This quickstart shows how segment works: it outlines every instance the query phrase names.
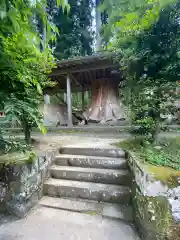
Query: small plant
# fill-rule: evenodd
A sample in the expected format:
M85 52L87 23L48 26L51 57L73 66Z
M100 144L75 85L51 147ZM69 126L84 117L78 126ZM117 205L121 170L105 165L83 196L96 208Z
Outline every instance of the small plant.
M34 152L30 152L28 159L26 161L27 164L33 164L33 163L36 158L36 154Z
M147 141L151 141L150 142L154 140L156 132L157 126L156 121L150 116L146 116L143 118L137 119L136 122L140 126L136 133L141 134L139 135L144 135Z
M180 171L180 137L178 137L174 139L170 139L170 140L166 139L162 140L155 144L156 143L150 143L146 138L140 137L135 137L132 139L123 141L117 144L118 146L122 148L130 151L133 152L139 156L141 160L157 166L163 166L172 168L176 170Z

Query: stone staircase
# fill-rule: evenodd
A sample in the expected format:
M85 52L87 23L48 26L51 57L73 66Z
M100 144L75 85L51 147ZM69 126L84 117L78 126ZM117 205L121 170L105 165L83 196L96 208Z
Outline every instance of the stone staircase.
M104 217L119 219L132 222L133 218L131 203L131 189L132 177L130 171L128 170L128 166L124 151L117 149L86 148L65 147L60 149L60 154L56 156L54 164L51 169L50 177L44 184L44 196L40 203L41 206L46 207L91 214L96 215L101 215Z

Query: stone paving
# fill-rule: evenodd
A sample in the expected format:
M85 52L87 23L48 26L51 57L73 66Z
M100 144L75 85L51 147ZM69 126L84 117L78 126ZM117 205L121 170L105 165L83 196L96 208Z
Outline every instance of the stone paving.
M62 210L60 211L56 209L50 208L37 207L24 219L4 222L0 227L0 240L140 240L134 228L127 224L123 222L116 220L112 220L100 217L101 216L83 214L81 213L70 212Z
M88 135L82 135L84 136L77 134L73 135L69 134L65 135L50 133L44 136L41 134L33 134L33 138L37 140L39 144L35 146L35 150L43 150L56 147L75 147L88 148L92 147L97 148L114 148L116 147L111 144L121 141L125 139L122 135L122 138L116 136L112 137L105 137L97 136L93 135L93 136L86 134Z

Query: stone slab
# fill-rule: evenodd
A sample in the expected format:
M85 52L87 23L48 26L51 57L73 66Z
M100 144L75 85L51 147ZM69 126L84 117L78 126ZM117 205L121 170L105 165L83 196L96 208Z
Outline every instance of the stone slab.
M49 196L54 197L62 197L79 198L98 201L117 203L122 203L127 204L130 202L131 198L131 190L129 187L113 185L109 184L104 184L88 182L84 182L68 180L63 180L50 178L50 179L45 182L44 187L44 193Z
M133 222L133 210L131 206L116 204L105 204L103 208L103 210L102 215L106 217L118 219L121 219L127 221Z
M73 167L67 166L58 166L54 165L51 169L51 176L54 178L59 179L63 179L79 181L102 183L113 184L130 186L132 181L131 173L127 170L102 169L90 168Z
M76 212L86 213L92 215L102 215L102 216L114 219L118 219L132 222L133 221L133 217L132 208L131 206L124 205L111 203L111 204L107 203L91 201L87 201L80 199L54 198L46 196L42 198L39 204L42 206L46 207L55 208L62 210L66 210Z
M78 166L92 168L98 168L117 169L127 169L128 165L127 160L123 158L117 158L99 157L93 156L77 155L61 154L55 157L55 163L56 165L67 166Z
M94 156L107 157L120 158L125 157L125 152L123 150L119 149L115 149L99 148L94 147L90 148L71 147L70 147L61 147L60 150L60 154L64 154L79 155Z

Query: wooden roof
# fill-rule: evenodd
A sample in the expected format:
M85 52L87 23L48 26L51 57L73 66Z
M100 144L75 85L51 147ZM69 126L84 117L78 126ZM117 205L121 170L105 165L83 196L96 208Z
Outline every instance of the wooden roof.
M66 79L67 75L69 75L72 81L71 80L72 86L72 91L79 91L83 88L86 90L90 89L91 85L91 81L98 79L105 78L111 78L113 79L118 77L119 78L121 74L119 70L120 66L119 62L117 60L117 54L115 53L100 53L102 54L98 54L89 56L73 58L57 62L57 66L54 70L53 68L51 75L50 73L50 76L52 80L57 82L56 88L59 90L65 90L66 88Z

